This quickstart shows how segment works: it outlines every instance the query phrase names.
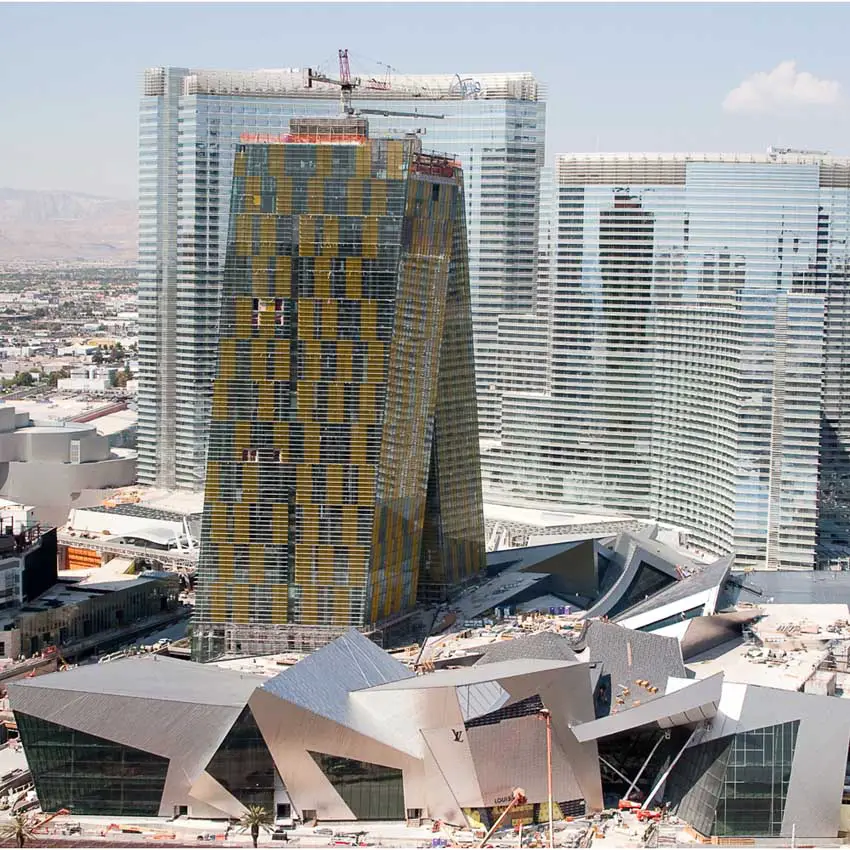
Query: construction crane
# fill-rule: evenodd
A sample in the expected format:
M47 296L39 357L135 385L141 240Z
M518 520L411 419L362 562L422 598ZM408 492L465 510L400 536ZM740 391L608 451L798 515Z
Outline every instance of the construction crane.
M360 88L363 84L360 77L352 77L350 67L348 49L338 49L339 75L338 80L307 68L307 75L308 87L314 82L320 82L340 87L341 110L343 115L353 117L366 114L389 116L442 119L444 115L429 114L416 112L403 112L380 109L355 109L352 103L352 94L355 88ZM390 80L388 72L386 84L377 85L367 85L366 88L385 90L391 90Z
M347 49L340 49L338 53L339 67L339 79L335 79L321 73L314 72L309 68L307 74L308 85L312 85L313 81L339 86L341 95L341 107L343 115L354 115L354 110L351 101L353 89L361 85L360 78L352 79Z
M391 90L391 76L394 71L398 70L387 64L378 61L377 64L381 65L385 70L385 80L379 80L373 76L366 81L365 87L368 89L379 90Z

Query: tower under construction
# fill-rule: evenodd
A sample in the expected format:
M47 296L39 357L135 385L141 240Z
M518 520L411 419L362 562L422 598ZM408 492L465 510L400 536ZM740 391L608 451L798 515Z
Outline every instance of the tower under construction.
M193 629L193 656L203 661L227 653L256 654L317 647L349 628L378 626L410 611L419 600L436 601L483 569L485 561L473 346L462 171L454 158L423 153L418 138L370 139L365 119L293 119L287 136L246 136L236 153L222 297L218 364L213 393L199 577Z

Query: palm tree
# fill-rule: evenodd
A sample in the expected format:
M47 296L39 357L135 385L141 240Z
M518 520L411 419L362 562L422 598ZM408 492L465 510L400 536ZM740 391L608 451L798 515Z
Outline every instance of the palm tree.
M257 846L260 830L264 829L270 832L272 829L273 819L267 810L263 807L259 805L249 805L240 822L241 827L250 831L254 848L258 847Z
M25 813L20 813L11 816L9 821L0 825L0 835L7 840L11 839L15 840L19 848L23 848L27 840L35 837L34 833L35 821L31 816Z

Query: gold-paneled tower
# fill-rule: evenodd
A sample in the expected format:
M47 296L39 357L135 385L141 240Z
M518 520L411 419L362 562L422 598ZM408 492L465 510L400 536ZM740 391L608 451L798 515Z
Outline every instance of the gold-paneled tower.
M289 136L248 138L236 151L208 456L204 518L193 630L193 657L204 661L224 653L251 654L318 647L349 627L375 627L411 610L418 601L440 599L484 568L485 556L462 170L451 158L421 153L419 139L370 139L362 118L293 120Z

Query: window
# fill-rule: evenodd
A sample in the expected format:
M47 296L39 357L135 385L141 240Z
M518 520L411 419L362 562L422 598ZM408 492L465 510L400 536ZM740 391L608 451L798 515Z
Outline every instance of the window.
M44 811L56 811L64 807L79 815L118 815L157 816L168 769L167 759L16 711L15 717L27 755L41 806Z
M274 800L275 768L271 755L249 708L246 706L207 766L206 771L245 806L256 805L262 806L268 811L272 811Z
M313 752L309 753L358 820L402 820L405 816L402 773L399 769Z
M733 737L726 771L717 808L713 834L743 836L777 836L781 834L782 820L790 778L799 720L738 734Z
M612 608L606 613L612 618L645 599L652 596L669 585L675 583L675 578L649 565L645 562L641 562L628 589Z
M242 462L250 462L254 463L258 462L258 450L254 449L242 449Z
M710 741L687 750L670 776L666 794L676 813L704 835L731 836L780 836L799 722L792 721Z

